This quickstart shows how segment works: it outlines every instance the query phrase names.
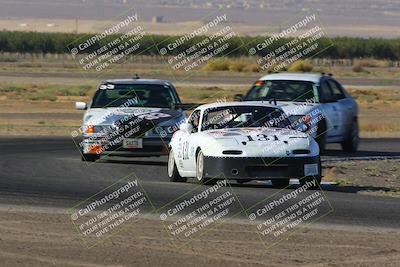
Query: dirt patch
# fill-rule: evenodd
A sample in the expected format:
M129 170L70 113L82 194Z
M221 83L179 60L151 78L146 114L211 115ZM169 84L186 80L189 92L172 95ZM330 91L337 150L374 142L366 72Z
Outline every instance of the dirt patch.
M66 215L15 211L1 211L0 216L0 259L3 266L160 266L313 266L396 266L400 259L400 233L393 231L376 232L370 231L344 230L309 228L301 228L282 242L268 249L262 244L254 230L253 226L237 224L225 224L192 241L183 248L176 248L170 241L159 221L151 220L142 220L136 223L132 223L110 239L90 249L83 247L80 238L71 225L69 219Z
M323 163L323 174L324 176L323 181L330 182L335 182L342 186L358 188L357 193L373 195L386 196L400 197L400 172L399 161L395 160L384 160L380 161L352 161L329 163Z

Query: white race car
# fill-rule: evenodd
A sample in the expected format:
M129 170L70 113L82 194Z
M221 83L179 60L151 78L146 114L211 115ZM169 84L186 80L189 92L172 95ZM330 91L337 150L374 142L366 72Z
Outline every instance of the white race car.
M264 102L233 102L229 103L216 103L203 105L194 110L186 122L180 125L180 130L174 133L170 143L170 149L168 163L168 176L172 182L186 182L187 178L194 177L202 184L210 184L219 179L231 179L241 183L253 180L271 180L274 186L283 187L288 186L290 178L298 178L302 184L313 179L319 184L321 180L321 170L318 144L313 138L302 132L290 129L290 123L281 108Z
M234 96L236 100L251 101L270 101L275 102L285 111L292 123L292 127L297 122L302 121L306 122L310 129L308 133L315 138L320 147L321 151L325 149L325 144L332 143L341 143L343 149L348 152L353 152L357 151L359 141L358 122L358 108L356 102L336 79L329 75L310 73L272 73L264 76L254 83L252 87L245 96L239 95Z

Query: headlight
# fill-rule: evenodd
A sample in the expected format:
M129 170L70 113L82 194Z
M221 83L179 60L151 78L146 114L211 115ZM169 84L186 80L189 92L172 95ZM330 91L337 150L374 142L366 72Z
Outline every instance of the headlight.
M94 126L92 125L90 125L86 127L85 132L85 133L89 134L93 134L94 132Z

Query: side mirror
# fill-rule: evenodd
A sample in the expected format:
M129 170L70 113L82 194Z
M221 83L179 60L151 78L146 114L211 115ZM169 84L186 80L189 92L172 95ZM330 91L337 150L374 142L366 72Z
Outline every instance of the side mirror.
M188 133L192 133L193 129L193 127L190 123L184 122L186 123L182 123L179 128L180 130Z
M240 102L243 101L243 94L238 94L234 95L234 101Z
M87 104L84 102L76 102L75 104L75 108L78 110L86 110L87 108Z

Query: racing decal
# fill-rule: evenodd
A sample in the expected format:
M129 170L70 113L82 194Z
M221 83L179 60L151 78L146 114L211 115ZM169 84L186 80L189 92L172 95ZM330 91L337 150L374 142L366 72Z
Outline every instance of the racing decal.
M168 109L152 108L140 108L142 107L134 108L116 108L96 109L90 110L86 113L85 117L86 121L85 123L95 125L110 125L114 123L119 120L128 120L133 117L138 117L142 119L150 120L160 122L157 120L167 120L173 118L177 118L182 114L175 110Z
M268 141L275 140L275 137L274 139L270 137L265 134L258 134L255 136L247 135L246 137L248 142L257 141Z
M179 163L179 167L181 168L185 167L183 166L183 162L180 158L178 165Z
M188 160L189 158L189 143L190 142L186 141L183 143L182 150L182 159L184 160Z
M195 156L195 151L194 147L191 147L190 150L190 154L193 159Z
M178 157L181 163L182 153L182 149L183 151L182 146L183 148L182 143L180 138L179 141L177 145L177 159Z
M112 84L102 84L104 85L100 85L99 89L104 90L109 89L113 89L116 87Z
M227 132L222 129L222 130L215 131L211 131L206 134L209 134L211 136L215 137L219 137L224 136Z
M227 136L241 136L241 134L239 133L231 133L227 132L229 133L225 133L222 135L226 137Z
M137 117L146 119L147 120L158 120L156 119L171 117L171 115L169 114L157 112L153 112L155 113L150 113L139 115Z

